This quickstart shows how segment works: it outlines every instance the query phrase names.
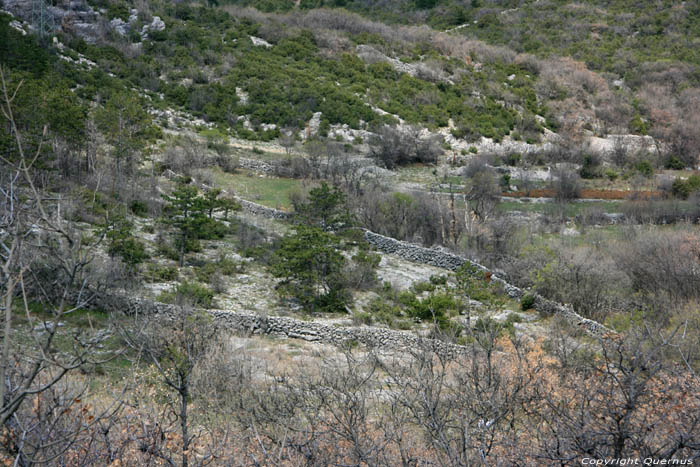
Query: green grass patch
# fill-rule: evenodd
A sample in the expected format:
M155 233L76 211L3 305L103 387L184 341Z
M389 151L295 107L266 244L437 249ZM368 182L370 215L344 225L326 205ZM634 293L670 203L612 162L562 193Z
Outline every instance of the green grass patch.
M499 204L498 208L503 212L517 211L547 214L563 213L566 217L574 217L584 214L588 211L601 210L606 213L610 213L621 212L622 201L610 201L572 202L560 205L550 202L528 202L504 201Z
M272 208L290 210L291 206L289 195L294 190L300 189L301 185L301 180L264 176L260 176L248 171L242 170L234 174L230 174L217 171L213 174L217 186L232 191L239 196L243 198Z

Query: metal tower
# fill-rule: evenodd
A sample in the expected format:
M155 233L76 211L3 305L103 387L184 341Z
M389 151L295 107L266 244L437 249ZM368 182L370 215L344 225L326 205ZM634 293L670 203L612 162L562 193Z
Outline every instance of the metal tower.
M48 5L47 0L32 0L32 25L42 41L54 35L55 30L55 22L53 14L48 9Z

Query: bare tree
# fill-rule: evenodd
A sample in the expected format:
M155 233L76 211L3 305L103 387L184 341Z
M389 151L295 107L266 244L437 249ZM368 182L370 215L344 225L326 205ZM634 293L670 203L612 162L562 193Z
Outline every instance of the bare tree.
M86 243L79 232L74 231L61 220L60 203L49 207L46 202L47 196L37 188L35 164L42 154L42 142L47 134L46 126L35 153L26 154L24 138L17 127L12 103L22 82L14 89L9 88L2 69L0 69L2 100L0 108L14 139L14 150L10 159L0 159L0 276L1 310L3 315L2 352L0 359L0 425L10 436L15 464L48 463L62 457L95 422L107 416L107 411L84 421L70 415L71 410L80 402L79 395L86 389L73 387L65 381L68 374L89 364L105 363L96 350L107 336L106 332L61 332L62 321L70 314L84 307L92 299L87 287L93 253L99 242ZM31 301L40 303L49 315L48 319L38 319L30 310ZM29 325L20 329L13 326L14 313L23 313ZM31 399L35 404L43 400L39 411L27 408Z
M560 367L545 380L536 385L539 395L528 410L531 417L526 417L532 424L529 429L534 439L527 451L534 458L567 466L584 458L651 458L659 460L700 458L700 430L700 402L697 376L665 360L662 355L674 339L683 339L680 333L660 339L649 327L626 336L602 341L602 350L596 357L584 359L580 368Z
M420 128L411 126L402 128L385 125L370 143L372 150L372 156L378 160L388 169L392 169L398 165L417 162L426 163L436 163L439 155L443 152L441 145L441 136L422 136Z
M552 183L552 187L554 191L554 197L559 202L567 202L579 197L581 188L578 174L572 170L563 168L555 171Z
M487 220L494 214L500 199L500 188L495 176L490 170L482 170L475 173L472 177L470 186L466 193L466 198L469 203L469 207L476 217L482 222Z
M296 137L293 129L285 128L280 133L278 140L280 145L284 148L287 155L289 156L294 148L296 144Z
M179 426L179 453L173 452L168 445L155 442L151 442L148 449L154 455L171 465L175 464L176 455L180 458L179 464L184 467L190 464L194 443L200 433L193 432L191 419L190 406L194 395L192 389L192 379L195 366L202 360L214 342L216 327L211 316L202 311L195 310L186 305L170 307L170 315L137 316L131 329L123 329L123 335L130 346L152 363L166 388L173 392L174 398L167 398L166 405L172 417L163 416L159 424L167 429L167 420L176 420Z

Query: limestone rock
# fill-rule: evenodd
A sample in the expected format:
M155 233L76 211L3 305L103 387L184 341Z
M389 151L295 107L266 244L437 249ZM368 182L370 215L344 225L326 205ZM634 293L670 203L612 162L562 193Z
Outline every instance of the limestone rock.
M129 31L129 24L120 18L115 18L110 21L110 25L113 30L122 36L125 36Z
M262 46L268 48L272 47L272 44L261 38L256 37L254 36L250 36L250 38L254 46L259 47L257 46Z

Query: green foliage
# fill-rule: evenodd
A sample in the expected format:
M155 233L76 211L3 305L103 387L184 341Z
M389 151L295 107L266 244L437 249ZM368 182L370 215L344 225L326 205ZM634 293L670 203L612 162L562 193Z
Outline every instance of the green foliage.
M212 217L212 211L221 207L218 199L219 191L210 191L204 195L200 194L196 186L190 184L190 180L180 179L172 195L163 195L163 199L168 203L165 208L166 217L162 220L165 224L173 226L175 230L175 245L179 253L179 263L181 267L184 263L184 256L187 251L193 251L196 247L198 239L222 238L227 231L227 227Z
M368 307L369 313L373 321L384 324L392 328L403 329L410 329L414 321L407 317L400 306L382 298L376 298L369 303Z
M584 179L591 179L595 178L599 176L599 159L587 153L584 157L582 166L578 174Z
M141 217L145 217L148 213L148 205L144 201L138 200L134 200L129 203L129 210L135 215Z
M642 160L635 165L635 169L642 175L648 178L652 177L654 172L654 169L651 163L647 160Z
M684 180L680 178L675 179L672 185L672 192L674 196L682 199L686 199L693 193L700 191L700 174L693 174Z
M195 275L200 282L207 283L211 282L214 275L218 273L223 275L230 276L241 273L244 269L244 265L228 258L223 256L212 262L208 262L202 266L195 268Z
M529 120L533 121L535 112L544 112L534 89L535 79L519 66L502 64L476 73L464 73L456 83L440 82L397 72L387 63L367 64L353 53L330 56L321 52L313 33L309 30L289 28L273 40L270 48L253 46L248 36L258 34L259 25L247 19L235 18L220 10L179 3L165 6L161 12L168 25L165 31L149 34L150 40L143 42L143 54L128 58L115 47L71 41L70 45L99 64L93 70L78 72L81 88L76 92L85 97L108 96L136 86L147 90L155 106L183 107L193 114L232 129L238 136L255 140L269 140L278 136L280 127L303 128L315 112L322 112L320 135L327 135L330 125L346 124L353 128L394 123L395 118L374 112L367 102L410 123L434 127L446 127L451 117L463 135L501 139L517 126L523 135L532 133L523 126L519 113L502 105L501 90L491 90L495 83L502 83L511 73L517 77L507 85L513 100L524 108ZM231 0L225 3L254 6L263 10L284 11L293 5L292 1L276 0L257 2ZM376 34L363 31L346 35L359 44L380 43L391 47L395 45ZM342 3L353 9L359 7L356 1L337 1L313 0L301 2L301 9L327 5L335 7ZM407 59L415 62L422 56L437 55L437 50L423 43ZM104 2L110 16L124 16L126 2ZM471 12L461 7L448 9L455 15L449 21L466 19ZM463 67L462 63L441 59L443 71L451 71L455 65ZM420 1L431 13L438 10L444 14L440 0L435 8L428 7L434 0ZM253 128L248 130L238 119L239 115L249 115ZM250 96L246 104L239 101L235 88L240 88ZM263 130L262 124L277 124L277 129ZM483 90L479 98L472 95L475 88ZM407 0L407 6L413 9L415 0ZM191 80L191 85L182 84L184 79ZM212 145L219 146L218 139Z
M416 282L412 284L411 289L415 294L420 294L427 291L427 292L431 292L435 291L436 287L436 285L430 282Z
M353 323L360 325L368 325L368 326L372 324L373 320L372 314L367 312L358 312L353 314Z
M437 5L438 1L439 0L415 0L416 7L420 9L429 9L433 8Z
M112 156L116 164L117 176L114 181L119 184L123 173L130 174L137 162L136 157L142 152L150 138L149 128L151 120L142 103L134 94L126 92L120 92L112 95L107 101L103 107L97 109L95 113L95 120L99 129L103 132L107 141L112 147Z
M338 64L350 62L342 60L338 62L326 60L317 55L318 50L311 36L307 31L296 37L283 39L270 49L260 47L249 49L241 57L226 83L228 88L245 83L244 89L249 95L249 104L243 109L243 113L250 114L252 123L257 126L262 123L274 123L284 127L303 128L314 112L322 112L324 119L330 124L344 123L358 129L360 120L368 122L376 121L378 117L361 99L353 93L351 86L361 84L349 82L353 77L353 72L348 76L341 76ZM338 80L348 85L338 86L334 83ZM355 65L365 66L359 60Z
M30 72L36 77L44 75L48 70L53 58L49 54L46 49L42 48L34 35L23 35L8 24L13 20L10 16L4 13L0 13L0 64L12 70Z
M146 251L143 243L133 236L132 232L133 228L133 224L125 220L121 219L115 222L107 232L108 246L108 254L112 257L119 256L124 263L133 268L149 257Z
M629 125L631 131L637 134L645 135L648 134L648 127L647 123L643 120L639 114L636 114L632 120Z
M459 292L464 294L470 298L496 307L500 307L505 303L505 299L503 295L490 281L490 274L480 270L471 263L465 263L455 271L455 278Z
M525 311L532 309L534 307L536 299L534 295L530 294L526 294L524 295L523 295L520 301L521 308L524 312Z
M179 252L171 244L166 242L162 242L156 246L157 254L171 260L175 261L179 261ZM187 251L201 251L201 247L198 242L193 241L188 243L187 247Z
M4 73L10 95L14 94L13 103L13 112L16 124L22 135L25 152L30 154L35 152L41 143L48 139L55 138L68 143L71 150L84 142L87 108L71 91L66 80L51 72L39 77L36 74L5 68ZM10 160L16 158L16 142L7 125L1 125L0 130L0 155ZM35 163L38 168L51 168L54 155L50 144L43 144L39 159ZM48 134L44 135L44 126Z
M609 169L611 168L605 170L605 176L612 182L616 180L619 176L619 174L613 169Z
M429 279L430 283L436 285L441 285L443 286L447 284L448 278L446 275L431 275Z
M325 230L337 230L343 227L350 227L352 219L345 203L346 199L345 194L338 186L330 187L326 182L322 182L321 186L311 189L309 193L307 202L295 204L295 210L300 220L306 224L318 227Z
M416 319L423 321L435 322L439 327L444 328L448 327L449 317L457 314L460 306L459 302L450 294L446 292L433 293L423 299L417 299L414 294L412 297L407 295L402 297L402 302L406 307L406 311L408 315Z
M518 319L514 313L509 315L507 320L503 322L496 321L489 317L485 318L478 318L474 326L474 332L477 336L477 339L482 336L487 337L484 341L488 343L488 336L492 336L499 337L497 336L507 335L513 338L515 335L515 329L513 323L518 322L519 318Z
M144 274L145 279L150 282L167 282L177 280L179 275L177 267L173 266L162 266L155 264L147 264L146 270Z
M296 226L296 232L286 236L279 242L271 268L273 275L282 279L278 287L281 293L296 298L307 311L342 312L351 298L345 290L342 278L342 273L346 262L344 257L337 249L339 242L335 236L318 228L301 224Z
M517 153L511 153L506 157L505 161L507 165L513 166L517 166L520 162L521 158L521 154Z
M677 170L681 170L685 168L685 164L681 159L674 155L670 155L667 161L666 162L665 167L668 169Z
M370 252L361 247L358 252L352 256L351 268L345 271L345 275L346 283L352 287L360 290L370 288L376 285L378 279L377 277L376 270L381 260L381 256L375 253Z
M212 307L214 294L212 290L202 285L195 282L186 282L179 283L173 290L167 292L163 292L159 295L158 300L167 303L175 303L180 304L185 303L197 307L208 308Z
M511 175L508 173L504 173L501 177L499 182L501 187L505 190L509 190L510 189L511 181Z
M644 325L645 319L645 313L641 310L634 310L630 312L621 312L612 314L605 322L606 325L619 332L625 332L633 328L640 328Z

